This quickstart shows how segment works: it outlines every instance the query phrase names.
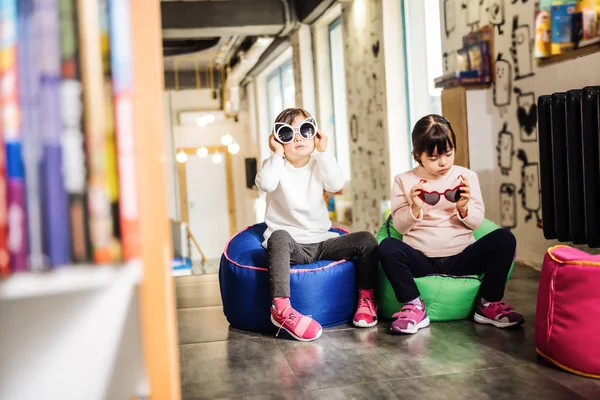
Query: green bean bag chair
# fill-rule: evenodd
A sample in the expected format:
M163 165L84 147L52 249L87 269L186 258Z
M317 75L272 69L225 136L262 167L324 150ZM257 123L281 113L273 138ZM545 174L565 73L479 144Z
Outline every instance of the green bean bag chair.
M430 275L414 279L426 305L429 318L433 321L443 321L464 319L473 315L476 297L478 293L483 275L454 276L444 275ZM378 317L383 318L392 318L392 315L401 309L402 305L396 298L394 291L380 264L377 294ZM378 243L389 237L402 240L402 235L396 231L389 216L381 227L377 235ZM495 223L486 219L478 229L474 231L474 237L478 239L499 228ZM513 261L508 277L510 277L514 265Z

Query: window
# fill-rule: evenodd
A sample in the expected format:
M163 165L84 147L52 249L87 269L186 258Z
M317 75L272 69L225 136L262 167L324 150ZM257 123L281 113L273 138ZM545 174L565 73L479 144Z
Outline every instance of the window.
M295 101L295 94L294 79L292 61L288 60L282 65L273 71L267 78L268 117L271 124L272 124L279 113L286 108L294 107Z
M413 1L403 0L402 9L404 28L404 45L405 51L407 99L409 122L408 132L412 132L412 128L418 119L425 115L433 113L441 114L441 89L434 88L434 78L442 75L440 20L439 0L433 0ZM408 146L412 151L412 142ZM411 157L411 161L414 167L414 161Z
M350 159L348 129L348 123L346 103L346 89L344 63L343 43L341 19L339 17L328 26L329 49L332 103L332 118L334 133L334 145L336 158L341 166L346 180L350 180Z

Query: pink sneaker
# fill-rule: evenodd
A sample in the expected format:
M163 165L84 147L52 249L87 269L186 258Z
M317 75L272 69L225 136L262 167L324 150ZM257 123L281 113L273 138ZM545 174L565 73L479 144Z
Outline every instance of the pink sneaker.
M504 328L518 326L524 323L524 319L522 315L514 310L512 306L506 304L502 301L496 302L489 302L486 307L483 304L480 297L477 301L476 310L474 316L475 321L482 324L490 324L499 328Z
M408 303L404 305L400 311L392 315L393 318L397 318L392 324L390 328L392 332L413 334L417 332L419 329L424 328L430 325L430 320L427 315L425 305L421 300L421 306Z
M287 306L282 312L278 312L276 307L274 304L271 308L271 320L273 324L279 328L276 335L277 337L282 329L286 331L297 340L302 341L310 341L318 339L322 333L322 328L320 324L312 318L305 316L298 312L290 306Z
M356 311L353 320L353 324L357 327L361 327L366 328L375 326L377 323L377 316L376 307L374 299L373 290L359 289L358 303Z

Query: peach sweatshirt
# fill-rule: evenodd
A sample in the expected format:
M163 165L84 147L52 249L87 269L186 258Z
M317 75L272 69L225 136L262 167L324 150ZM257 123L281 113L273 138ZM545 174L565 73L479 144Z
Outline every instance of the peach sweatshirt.
M421 165L411 170L395 176L391 198L391 210L395 229L402 234L404 242L429 257L446 257L460 253L469 245L474 242L473 231L479 227L483 221L485 210L478 178L476 173L464 167L454 166L442 177L435 177L429 174ZM439 202L433 206L424 204L418 219L414 217L411 208L410 189L422 179L427 181L424 185L425 191L437 191L441 193L453 188L460 184L460 174L469 181L471 188L471 198L468 204L468 215L462 220L455 205L442 196Z

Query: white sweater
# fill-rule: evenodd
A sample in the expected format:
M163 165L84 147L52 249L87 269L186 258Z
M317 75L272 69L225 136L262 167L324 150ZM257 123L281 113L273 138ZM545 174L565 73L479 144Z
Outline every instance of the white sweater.
M334 193L342 189L344 185L344 178L341 169L334 156L327 152L320 153L315 151L306 166L296 169L291 163L280 156L274 154L263 162L262 169L257 175L255 181L257 186L266 193L266 206L265 221L268 227L264 233L263 247L267 248L267 242L272 233L277 230L284 230L290 233L296 242L303 244L318 243L337 236L337 233L329 232L331 225L326 205L323 198L323 190Z

